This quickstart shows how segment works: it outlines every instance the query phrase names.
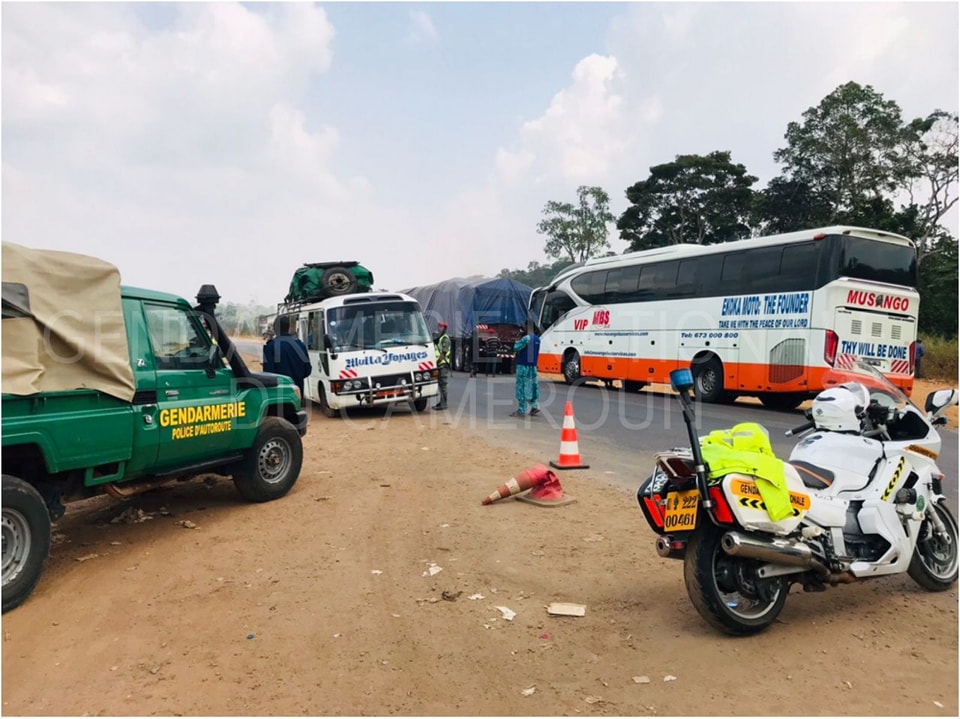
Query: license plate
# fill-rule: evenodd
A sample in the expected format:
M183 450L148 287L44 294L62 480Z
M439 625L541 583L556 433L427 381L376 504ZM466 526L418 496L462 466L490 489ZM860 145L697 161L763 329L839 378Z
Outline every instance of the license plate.
M404 395L404 390L382 390L376 392L374 396L377 399L390 398Z
M667 495L666 502L666 509L664 523L664 531L687 531L695 529L697 520L699 500L699 491L694 489L678 492L673 492Z

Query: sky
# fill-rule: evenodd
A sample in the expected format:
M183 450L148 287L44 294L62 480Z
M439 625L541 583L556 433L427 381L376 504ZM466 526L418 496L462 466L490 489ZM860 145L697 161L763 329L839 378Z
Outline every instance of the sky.
M1 239L33 247L91 254L116 264L124 283L194 297L201 284L215 283L225 302L273 304L283 299L294 271L304 263L355 259L373 272L376 287L395 291L461 276L488 275L550 261L536 227L547 201L575 201L579 185L600 186L609 193L616 217L626 209L625 189L677 155L726 150L764 185L781 172L772 154L783 145L786 127L844 82L870 85L911 118L958 108L958 6L957 2L785 3L460 3L3 3L0 9L2 198ZM611 249L627 249L612 227Z

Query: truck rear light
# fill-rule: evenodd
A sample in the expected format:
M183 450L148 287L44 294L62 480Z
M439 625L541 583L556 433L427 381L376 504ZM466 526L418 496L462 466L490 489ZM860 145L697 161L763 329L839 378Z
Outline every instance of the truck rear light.
M835 331L830 330L826 331L824 350L824 361L830 366L834 366L836 361L839 342L839 338Z
M916 345L916 341L912 341L909 346L909 374L912 375L915 373Z

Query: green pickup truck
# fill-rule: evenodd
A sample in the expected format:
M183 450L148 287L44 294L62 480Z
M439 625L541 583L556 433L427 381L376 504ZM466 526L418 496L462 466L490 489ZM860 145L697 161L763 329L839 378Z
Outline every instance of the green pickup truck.
M2 611L8 611L25 601L38 581L50 548L51 524L64 514L64 502L105 492L121 499L179 480L211 473L230 475L240 495L247 501L262 502L284 497L298 479L303 457L301 438L308 422L297 387L286 377L249 370L213 314L219 297L213 285L203 285L195 306L174 295L122 286L117 268L101 260L77 254L38 250L2 243L2 588Z

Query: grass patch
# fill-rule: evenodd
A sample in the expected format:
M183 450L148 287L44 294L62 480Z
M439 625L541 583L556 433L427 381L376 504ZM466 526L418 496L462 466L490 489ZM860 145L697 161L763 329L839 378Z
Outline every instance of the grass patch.
M958 376L958 342L956 338L946 339L933 335L922 337L925 350L925 354L922 360L921 371L924 378L949 380L951 385L956 384Z

